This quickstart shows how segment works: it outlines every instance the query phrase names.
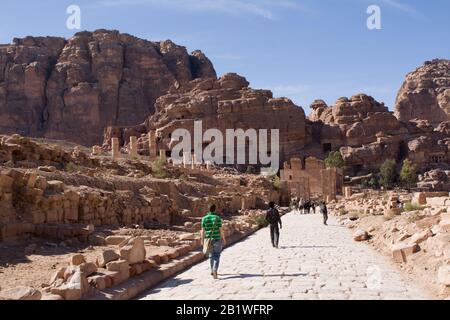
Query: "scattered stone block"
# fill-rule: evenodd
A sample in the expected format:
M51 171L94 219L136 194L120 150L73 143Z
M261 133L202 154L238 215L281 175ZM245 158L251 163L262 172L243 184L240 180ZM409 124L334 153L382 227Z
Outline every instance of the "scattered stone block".
M439 223L440 229L444 232L449 232L450 230L450 219L448 220L443 220Z
M110 262L106 265L108 271L115 271L119 273L118 278L114 278L114 285L115 285L122 282L126 280L130 277L129 268L129 263L125 260L120 260L116 261Z
M109 245L118 245L128 239L128 237L126 236L112 235L114 236L109 236L105 238L106 244Z
M81 299L83 295L89 290L89 284L87 279L85 275L78 269L70 278L70 280L62 285L51 289L51 294L56 294L62 296L66 300L77 300Z
M140 263L144 261L146 256L146 251L144 241L141 237L134 237L125 241L119 245L120 249L120 256L122 260L126 260L129 264L133 264Z
M195 240L197 238L195 234L191 233L185 233L187 234L183 234L179 236L179 240L184 241Z
M102 275L98 275L88 278L88 281L91 286L101 291L102 290L103 290L107 287L106 284L106 279L105 281L106 276Z
M433 232L429 229L428 229L421 232L416 233L411 237L410 242L415 244L419 244L427 240L428 238L433 236Z
M86 277L88 277L93 274L97 272L97 267L94 263L90 262L88 262L80 265L80 269Z
M118 255L114 250L108 249L110 250L104 250L97 259L96 262L97 266L103 268L107 265L107 263L118 260L120 257L119 253Z
M394 261L398 263L402 263L407 261L408 256L417 252L421 249L420 248L417 244L397 244L392 247L391 251Z
M7 300L40 300L42 295L40 291L31 287L25 286L19 286L17 287L1 291L0 294L0 299Z
M438 282L446 286L450 286L450 265L440 266L438 273Z
M106 245L106 241L104 237L97 235L89 235L88 240L89 243L96 246L102 246Z
M169 246L169 244L167 240L165 239L158 239L157 244L159 246Z
M356 230L353 236L353 239L356 241L365 241L369 239L369 235L366 231L359 229L357 230Z
M86 262L85 257L81 254L76 254L71 257L69 263L74 266L78 266Z

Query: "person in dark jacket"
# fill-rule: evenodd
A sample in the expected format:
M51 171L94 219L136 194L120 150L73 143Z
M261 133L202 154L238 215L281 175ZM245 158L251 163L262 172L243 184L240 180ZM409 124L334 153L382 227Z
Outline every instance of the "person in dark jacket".
M324 225L327 225L328 215L327 207L325 201L321 201L319 206L320 208L320 212L322 213L323 217L323 221Z
M275 203L273 201L269 203L269 207L270 207L266 214L266 220L269 224L270 228L271 241L274 248L278 248L279 238L279 229L282 229L282 223L280 215L278 211L275 207Z

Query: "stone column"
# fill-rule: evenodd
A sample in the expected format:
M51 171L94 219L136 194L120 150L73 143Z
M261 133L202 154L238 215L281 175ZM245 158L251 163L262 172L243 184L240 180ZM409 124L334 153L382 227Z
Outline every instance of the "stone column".
M157 155L157 154L156 135L154 131L150 131L148 134L149 140L149 154L150 160L152 160L156 159Z
M111 144L112 146L112 155L113 159L118 159L120 157L119 140L118 138L112 138Z
M192 156L191 169L194 170L196 165L196 156L194 153Z
M344 187L344 194L345 198L350 198L352 195L352 188L350 187Z
M189 162L190 157L190 153L185 152L184 154L183 152L183 168L186 168L190 161Z
M165 163L167 161L166 154L166 150L162 149L161 151L160 149L160 159Z
M137 147L137 137L135 136L131 136L130 138L130 142L129 153L132 158L136 157L138 156Z
M212 164L211 161L206 161L206 167L207 171L210 171L211 169Z

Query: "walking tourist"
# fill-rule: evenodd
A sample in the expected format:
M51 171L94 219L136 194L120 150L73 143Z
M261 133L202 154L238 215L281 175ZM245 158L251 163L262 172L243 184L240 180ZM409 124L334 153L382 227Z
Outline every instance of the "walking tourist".
M305 214L309 214L310 213L311 203L309 199L305 202L304 207L304 212Z
M203 245L203 251L205 255L209 255L211 268L211 274L215 280L218 278L218 271L222 249L226 245L226 241L224 233L222 226L222 218L217 215L216 210L215 204L211 205L208 213L202 218L201 225L201 238Z
M279 231L282 227L282 223L281 218L279 212L275 207L275 203L273 201L269 203L269 207L270 207L266 214L266 220L269 224L270 228L270 231L271 241L274 248L278 248L279 238Z
M323 217L323 221L324 225L327 225L328 216L327 207L325 201L321 201L319 206L320 208L320 212L322 213Z
M301 214L304 209L304 202L303 198L300 198L299 202L298 203L299 213Z

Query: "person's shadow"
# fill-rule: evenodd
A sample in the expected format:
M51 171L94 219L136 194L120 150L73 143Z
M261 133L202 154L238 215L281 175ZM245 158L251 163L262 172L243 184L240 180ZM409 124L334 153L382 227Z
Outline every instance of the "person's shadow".
M337 248L337 246L323 246L314 245L310 246L280 246L280 249L310 249L327 248Z
M221 275L220 279L224 280L235 279L242 279L260 277L287 277L306 276L309 274L305 273L295 273L293 274L269 274L265 275L261 274L221 274Z

